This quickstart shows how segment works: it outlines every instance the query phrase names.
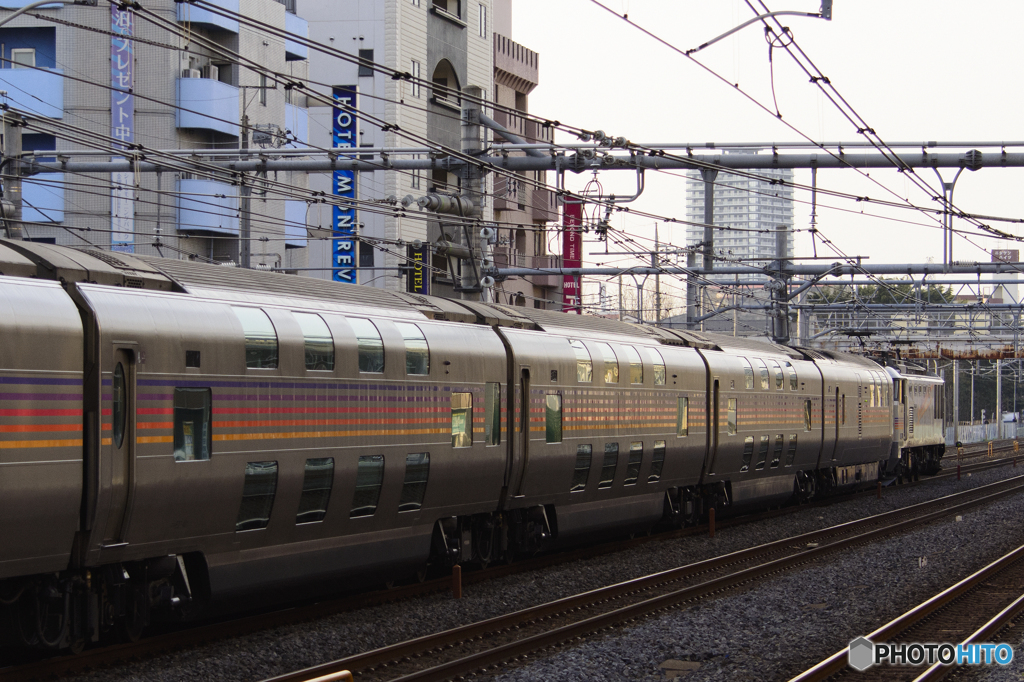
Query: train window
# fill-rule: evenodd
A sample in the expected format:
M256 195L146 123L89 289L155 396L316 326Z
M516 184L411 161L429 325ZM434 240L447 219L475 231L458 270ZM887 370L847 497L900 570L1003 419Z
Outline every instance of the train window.
M769 373L767 367L763 361L759 359L755 359L756 364L757 362L760 378L760 385L762 390L767 390L770 388Z
M500 417L501 403L500 384L497 382L489 382L485 385L484 406L484 439L486 445L499 445L501 442L501 426Z
M210 388L175 388L173 399L173 452L175 461L210 460L212 436L211 431L212 396Z
M570 340L569 343L575 354L576 359L577 381L589 383L592 382L593 372L593 366L591 357L588 351L580 341L576 340Z
M471 393L451 393L451 438L452 448L468 447L472 445L473 413L472 415L473 402Z
M601 351L603 356L604 366L604 379L605 383L618 383L619 379L619 374L618 361L614 352L609 344L605 343L597 343L595 344Z
M741 467L740 471L744 472L748 471L752 459L753 451L753 437L749 436L744 439L744 447Z
M796 371L791 362L785 361L786 372L789 378L790 390L795 391L798 389L798 380Z
M278 343L275 329L266 313L259 309L242 307L231 307L242 326L245 339L246 368L261 368L272 369L278 367Z
M794 462L797 448L797 434L790 434L785 466L792 466L793 462Z
M784 386L784 375L781 367L777 361L771 361L773 371L775 379L775 388L778 390L782 390Z
M749 361L745 358L739 358L743 364L743 369L745 377L745 386L748 390L754 388L754 376L753 369Z
M760 440L758 459L755 468L757 470L762 470L765 466L770 445L770 436L766 435L761 435Z
M630 366L630 384L643 384L643 367L642 360L636 348L628 345L624 347Z
M666 385L667 377L666 366L663 357L658 350L651 348L649 350L654 357L653 367L654 385Z
M303 334L305 349L305 366L307 370L334 370L334 347L333 338L324 320L316 314L293 312L293 315L298 322Z
M241 503L236 525L236 532L241 531L266 528L269 522L276 492L278 473L278 463L274 461L248 462L245 468L245 476Z
M562 442L562 396L558 393L554 393L545 395L545 407L546 443L558 443Z
M634 485L637 483L642 462L643 452L643 445L642 441L630 443L629 457L624 485Z
M677 397L677 436L681 437L688 435L688 397Z
M124 369L122 363L117 363L113 373L112 384L112 435L114 447L120 449L122 445L126 429L127 415L127 388Z
M306 460L302 492L296 517L296 524L310 523L322 521L325 517L333 484L334 472L334 458L314 458Z
M737 410L737 399L729 397L727 407L727 431L728 435L736 435L738 431Z
M784 444L784 434L777 434L775 441L773 456L770 466L770 468L776 468L780 465Z
M610 488L613 484L617 463L619 450L618 443L605 443L605 451L600 480L598 486L599 489L603 489Z
M811 431L812 427L812 401L808 399L804 401L804 419L805 431Z
M408 454L406 458L406 468L404 481L400 499L399 512L415 511L421 508L425 495L429 472L429 452Z
M592 457L592 445L588 444L581 444L577 446L577 456L573 474L571 492L580 492L585 490L591 465Z
M664 464L666 449L666 441L662 440L657 440L653 442L652 461L650 473L648 479L648 483L660 480Z
M420 329L415 324L396 322L396 326L402 335L405 344L406 354L406 372L410 375L429 375L429 350L426 339Z
M350 318L349 321L357 337L359 372L383 373L385 361L383 343L378 330L372 322L366 319L358 318Z
M350 518L372 516L375 512L378 502L383 480L385 459L383 455L365 455L358 458L355 488L350 514Z

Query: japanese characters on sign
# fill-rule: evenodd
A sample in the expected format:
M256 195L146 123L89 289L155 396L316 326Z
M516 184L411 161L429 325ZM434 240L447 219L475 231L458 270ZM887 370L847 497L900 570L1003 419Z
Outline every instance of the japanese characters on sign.
M111 49L110 53L111 73L111 135L121 143L114 146L124 149L134 142L134 75L133 32L134 16L129 9L120 10L117 4L111 4ZM117 251L134 253L134 175L129 172L116 172L111 174L112 191L111 198L111 249Z
M563 206L563 253L562 264L564 268L580 268L582 264L582 242L580 229L582 222L582 203L571 200L566 200ZM580 284L580 276L565 274L563 278L563 312L575 312L581 315Z
M338 282L357 283L356 222L357 213L354 201L356 197L356 172L351 170L334 170L332 183L333 193L338 199L350 199L350 202L340 201L333 207L332 280ZM335 104L333 108L332 147L336 149L356 147L357 142L357 126L355 114L356 102L356 86L340 86L332 88Z

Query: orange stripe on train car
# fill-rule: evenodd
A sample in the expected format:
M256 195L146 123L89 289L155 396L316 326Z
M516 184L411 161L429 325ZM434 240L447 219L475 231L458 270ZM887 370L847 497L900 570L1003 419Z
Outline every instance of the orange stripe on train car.
M73 431L82 431L82 424L40 424L38 425L16 425L0 426L0 433L33 433L50 432Z
M46 440L24 441L0 441L0 449L36 448L53 447L82 447L82 439L73 440Z

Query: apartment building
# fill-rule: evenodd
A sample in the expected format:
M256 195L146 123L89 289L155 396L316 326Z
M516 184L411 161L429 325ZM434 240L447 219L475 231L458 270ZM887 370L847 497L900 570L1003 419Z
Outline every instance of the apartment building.
M247 60L297 79L307 78L307 47L239 20L242 16L305 37L307 23L295 14L294 0L212 0L217 12L170 0L153 0L140 10L70 5L29 11L0 28L0 85L10 106L27 114L22 147L45 159L66 156L79 160L119 159L118 151L132 144L179 154L194 149L224 151L223 159L236 158L239 148L258 150L307 145L308 128L305 97L244 66ZM168 172L161 173L39 174L25 180L23 191L23 232L26 239L72 245L88 242L116 250L230 263L239 262L242 199L237 181L224 174ZM254 267L306 268L306 175L288 171L251 180L251 262ZM25 7L29 0L9 0L6 8Z

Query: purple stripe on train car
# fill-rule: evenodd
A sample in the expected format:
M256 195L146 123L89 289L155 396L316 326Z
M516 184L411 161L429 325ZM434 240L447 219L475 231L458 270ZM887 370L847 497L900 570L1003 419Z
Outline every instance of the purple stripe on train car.
M141 379L137 382L139 386L164 387L264 388L289 389L346 390L365 390L396 391L404 390L423 391L438 391L441 387L429 385L399 383L383 384L373 384L285 382L278 383L265 380L259 381L213 381L191 380L159 380ZM104 385L110 385L110 380L104 380Z
M36 400L73 400L80 401L82 398L82 394L34 393L0 393L0 400L23 400L27 399Z
M80 386L84 383L82 379L68 379L46 378L12 377L0 377L0 384L16 384L39 385L75 385Z

